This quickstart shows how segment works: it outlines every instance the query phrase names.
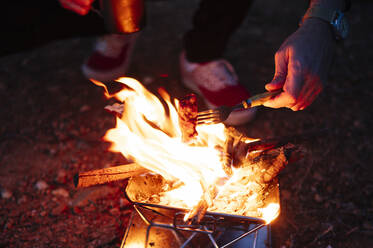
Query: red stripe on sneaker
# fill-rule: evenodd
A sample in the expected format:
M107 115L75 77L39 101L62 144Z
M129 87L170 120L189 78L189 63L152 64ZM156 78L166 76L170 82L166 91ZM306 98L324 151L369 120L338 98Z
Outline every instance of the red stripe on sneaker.
M224 105L229 106L233 106L250 97L250 93L247 90L247 89L240 85L235 85L233 86L228 86L223 89L224 90L216 91L211 91L203 87L199 86L198 86L201 92L207 101L216 106L220 106Z
M86 64L90 69L94 70L103 71L107 71L115 69L120 66L124 64L128 58L127 59L127 54L129 46L129 44L126 44L122 49L120 54L116 57L109 57L105 56L99 52L97 51L92 54L89 58Z

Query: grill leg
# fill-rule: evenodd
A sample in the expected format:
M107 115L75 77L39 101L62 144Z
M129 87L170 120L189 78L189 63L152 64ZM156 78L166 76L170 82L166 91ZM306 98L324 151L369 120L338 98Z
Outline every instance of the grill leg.
M265 225L252 233L244 237L231 245L225 247L234 248L271 248L271 238L270 225ZM227 230L219 237L218 241L219 247L225 245L244 234L248 232L244 230ZM248 230L254 229L259 225L250 225Z

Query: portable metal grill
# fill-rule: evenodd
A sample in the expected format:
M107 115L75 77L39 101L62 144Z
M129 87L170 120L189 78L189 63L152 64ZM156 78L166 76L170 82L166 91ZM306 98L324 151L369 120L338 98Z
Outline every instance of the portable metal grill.
M271 246L270 226L266 224L265 220L261 218L214 212L207 212L199 223L186 224L183 219L188 210L166 206L132 201L126 193L126 196L133 205L133 209L121 247L148 247L157 248L178 247L182 248L187 247L212 247L217 248L234 247L267 248ZM279 203L279 186L276 179L269 185L264 202L266 206L269 203Z

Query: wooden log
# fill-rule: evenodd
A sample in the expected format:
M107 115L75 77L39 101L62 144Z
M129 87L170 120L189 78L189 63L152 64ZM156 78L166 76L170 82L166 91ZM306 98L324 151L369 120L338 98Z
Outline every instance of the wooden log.
M323 135L327 134L328 129L312 130L293 135L271 138L264 139L251 142L248 138L242 135L241 133L234 129L228 129L228 136L227 141L223 150L224 153L229 154L228 158L232 161L226 161L225 164L230 164L236 167L241 167L249 155L257 158L257 154L252 154L252 152L259 152L268 151L285 146L288 144L296 144L303 143L310 140L316 136ZM288 159L292 162L292 159L299 160L299 158L295 158L295 154Z
M267 150L256 154L252 156L248 156L243 162L247 166L253 165L255 177L255 181L261 184L265 184L270 182L278 176L281 171L290 163L292 163L302 158L305 152L303 148L299 146L295 146L292 144L287 144L287 145L274 149Z
M252 167L253 175L247 178L247 180L261 184L264 190L273 179L277 177L279 172L291 161L293 162L301 157L303 150L296 146L289 144L285 146L256 153L255 156L251 156L247 157L242 160L242 166ZM160 176L152 173L142 175L132 177L127 186L126 190L127 194L132 201L155 204L160 204L158 194L164 192L165 187L169 190L178 187L176 181L174 186L169 182L160 179ZM196 206L189 211L186 217L186 223L196 222L198 223L203 217L211 203L215 198L218 193L217 185L221 185L220 180L224 182L224 178L221 179L207 189L204 189L204 194Z
M74 183L77 188L87 187L106 183L125 179L145 173L150 171L135 163L131 163L129 164L123 165L107 168L95 170L90 171L77 174L74 177Z
M247 152L255 151L260 150L267 150L280 147L285 145L289 143L297 144L298 143L302 143L313 138L317 136L329 134L327 133L331 130L327 129L319 129L315 130L310 130L297 134L279 137L271 138L264 139L248 143L247 148Z
M153 195L159 194L164 191L163 186L168 183L162 176L157 174L151 173L147 173L143 175L134 176L129 179L126 189L126 193L128 197L131 201L141 202L145 202L149 200Z

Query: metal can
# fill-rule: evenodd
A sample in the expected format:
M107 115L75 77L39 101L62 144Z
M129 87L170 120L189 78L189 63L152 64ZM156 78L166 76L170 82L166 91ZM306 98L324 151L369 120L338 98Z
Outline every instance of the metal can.
M100 0L100 5L101 11L103 15L106 27L108 32L112 33L123 34L128 34L137 32L141 30L145 25L145 19L144 0Z

